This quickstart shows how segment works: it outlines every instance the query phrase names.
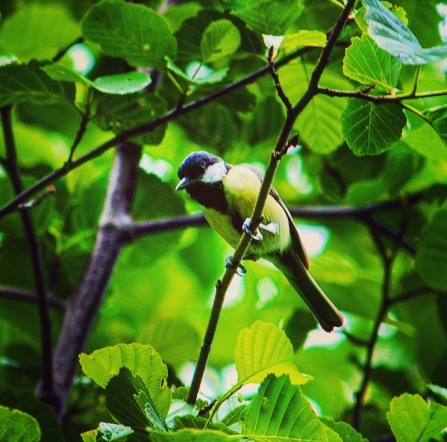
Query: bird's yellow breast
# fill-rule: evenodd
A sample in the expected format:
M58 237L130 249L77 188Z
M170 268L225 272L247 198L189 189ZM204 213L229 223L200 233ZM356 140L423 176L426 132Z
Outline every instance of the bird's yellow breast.
M232 247L236 247L241 235L242 221L251 216L261 185L260 177L251 169L243 164L232 167L222 181L226 200L228 204L228 213L223 213L211 208L204 208L204 214L209 223ZM289 220L284 209L270 194L265 203L263 225L273 223L278 232L274 233L261 229L263 241L252 241L248 252L262 257L277 252L285 250L290 244L290 235Z

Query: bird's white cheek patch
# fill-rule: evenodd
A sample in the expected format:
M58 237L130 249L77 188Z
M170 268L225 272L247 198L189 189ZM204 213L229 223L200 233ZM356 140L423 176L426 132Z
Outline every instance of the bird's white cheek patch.
M227 170L224 162L222 161L218 161L218 162L210 166L206 169L201 181L205 183L215 183L221 181L223 177L227 174Z

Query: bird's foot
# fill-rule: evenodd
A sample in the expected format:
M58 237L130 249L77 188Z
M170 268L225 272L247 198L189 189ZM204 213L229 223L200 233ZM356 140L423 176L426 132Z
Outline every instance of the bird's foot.
M230 256L225 259L225 268L229 271L235 273L240 276L244 276L248 272L247 271L246 267L241 264L238 265L240 266L235 266L233 262L231 257Z
M247 218L244 222L242 228L242 230L250 236L253 240L257 241L261 241L263 238L263 236L257 228L255 232L253 232L251 231L250 226L251 222L251 218Z

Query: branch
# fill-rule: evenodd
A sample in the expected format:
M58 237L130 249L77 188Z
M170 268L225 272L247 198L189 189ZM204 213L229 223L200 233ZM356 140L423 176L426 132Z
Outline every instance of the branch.
M54 387L53 371L52 369L53 357L51 335L51 320L42 260L37 236L35 231L31 214L28 210L21 210L20 215L28 245L31 259L31 263L36 291L41 332L42 362L42 368L41 387L39 397L54 408L58 406L57 398ZM20 194L23 189L18 163L17 154L12 128L11 113L12 107L8 106L0 109L6 154L4 163L5 169L8 174L15 194Z
M109 181L107 194L93 251L87 269L76 293L68 302L65 318L55 351L54 366L55 382L61 405L57 412L61 416L63 412L78 364L78 356L84 347L104 296L117 259L123 246L127 244L131 238L130 231L131 219L129 214L132 197L134 191L141 149L129 144L118 145L115 159Z
M0 286L0 297L31 303L39 302L37 296L35 293L24 290L11 287L4 286ZM64 312L66 305L65 301L61 300L50 295L47 295L47 298L49 306L59 311Z
M421 92L417 93L414 90L407 94L389 95L371 95L361 90L355 91L340 90L317 86L317 93L327 95L331 97L345 97L358 98L373 102L373 103L378 104L386 102L398 102L406 100L420 99L425 98L447 95L447 89L434 91Z

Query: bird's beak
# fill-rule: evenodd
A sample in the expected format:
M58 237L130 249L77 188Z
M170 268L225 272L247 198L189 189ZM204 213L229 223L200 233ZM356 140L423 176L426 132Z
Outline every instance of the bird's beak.
M175 189L175 190L179 190L183 189L189 185L190 183L190 182L187 177L185 177L181 179L181 180L177 185Z

